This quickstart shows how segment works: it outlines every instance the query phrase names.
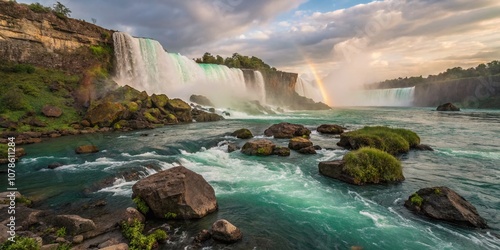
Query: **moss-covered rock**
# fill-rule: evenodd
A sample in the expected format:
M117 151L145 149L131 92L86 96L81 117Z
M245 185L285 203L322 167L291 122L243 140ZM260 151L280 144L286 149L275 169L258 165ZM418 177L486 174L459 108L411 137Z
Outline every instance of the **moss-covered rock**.
M128 112L133 113L137 112L139 110L140 106L137 102L125 102L125 104L124 104L127 109Z
M180 122L190 122L192 121L191 108L187 103L180 99L175 98L177 99L169 99L167 103L166 108L173 113Z
M169 100L169 98L164 94L162 94L158 95L154 94L151 96L151 100L153 104L156 108L164 108Z
M301 150L301 149L313 146L313 144L309 139L302 137L295 137L291 139L290 140L288 146L290 149L297 150Z
M273 152L276 146L274 143L269 140L265 139L259 139L257 140L253 140L248 142L242 147L241 152L247 155L266 156L273 154Z
M230 135L242 139L248 139L253 138L253 135L250 130L249 130L245 128L237 130Z
M85 119L89 121L92 126L106 127L110 127L117 121L121 118L121 116L126 109L123 105L119 103L109 102L103 102L87 112Z
M386 127L379 126L375 127L365 127L362 129L341 134L341 139L337 145L349 149L358 149L364 147L370 147L379 149L394 155L409 152L410 147L414 147L420 144L420 139L418 135L410 130L402 129L394 129Z

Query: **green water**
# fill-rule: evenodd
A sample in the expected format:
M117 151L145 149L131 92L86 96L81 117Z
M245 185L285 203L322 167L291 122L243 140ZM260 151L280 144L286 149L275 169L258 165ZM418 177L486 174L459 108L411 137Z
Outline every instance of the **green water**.
M500 249L500 163L500 126L500 111L467 110L457 113L440 113L428 109L406 108L353 108L319 112L299 112L259 117L238 117L216 123L198 123L160 128L153 130L58 138L44 143L25 146L28 155L19 162L17 186L22 193L44 202L39 204L43 207L57 210L100 199L107 199L110 210L133 205L130 198L133 183L117 180L112 187L96 191L91 188L96 182L130 169L142 170L145 176L154 172L144 166L152 165L165 169L177 165L182 165L202 175L214 187L219 204L219 212L193 223L183 222L176 226L179 241L165 246L165 249L181 249L191 241L190 237L201 229L208 228L217 218L224 218L241 228L244 234L243 242L231 245L231 249L347 249L353 246L361 246L365 249ZM420 135L423 143L430 145L437 150L412 152L401 157L406 180L402 184L356 187L321 176L318 172L318 161L340 159L346 152L335 145L339 138L312 133L311 141L325 148L312 157L293 153L288 159L275 156L262 158L245 156L239 152L226 153L226 147L217 145L223 141L232 141L242 145L246 142L226 135L240 128L248 128L259 137L263 137L263 131L272 124L283 121L303 124L312 129L324 123L335 123L354 129L367 125L383 125L412 129ZM443 185L452 188L473 204L492 229L478 230L458 227L421 218L406 210L403 205L405 199L420 188ZM76 155L73 151L77 145L95 143L103 151L90 155ZM56 170L49 170L45 167L54 161L68 164ZM273 140L284 147L288 140ZM5 182L1 182L0 188L5 189ZM148 132L148 137L139 136Z

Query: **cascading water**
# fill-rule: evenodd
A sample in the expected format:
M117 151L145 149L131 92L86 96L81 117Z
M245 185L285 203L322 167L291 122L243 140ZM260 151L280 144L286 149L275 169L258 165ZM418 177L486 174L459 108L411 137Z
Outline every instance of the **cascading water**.
M313 99L315 101L324 101L320 91L319 88L317 88L315 83L314 80L310 80L305 76L301 76L297 78L297 81L295 85L295 92L302 96Z
M406 88L401 88L381 89L367 90L361 91L359 98L360 104L363 104L357 106L398 106L403 107L408 106L412 106L414 98L415 87L408 87Z
M208 96L216 102L226 98L245 98L255 100L265 101L266 96L263 77L260 72L254 71L256 82L252 84L258 86L258 91L251 91L248 87L242 70L214 64L199 64L188 58L179 54L166 52L158 41L144 38L135 38L125 33L117 32L113 34L117 69L115 80L121 85L128 85L137 89L146 91L150 94L155 93L162 93L187 99L192 94L202 94Z

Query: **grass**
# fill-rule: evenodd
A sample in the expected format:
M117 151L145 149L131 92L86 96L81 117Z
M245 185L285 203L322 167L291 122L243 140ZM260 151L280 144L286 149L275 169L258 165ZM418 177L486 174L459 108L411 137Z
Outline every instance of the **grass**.
M41 248L40 247L35 240L36 239L26 237L22 237L16 236L15 241L16 242L9 241L3 242L5 243L0 244L0 250L38 250Z
M381 126L367 127L354 131L345 133L341 135L341 141L355 141L353 150L363 147L370 147L379 149L394 155L408 152L410 148L420 144L420 139L417 134L412 131L404 129L396 129Z
M65 237L67 233L66 232L66 228L64 227L62 227L58 229L55 234L58 237Z
M155 244L160 241L166 240L168 236L166 232L160 229L156 230L151 234L147 236L143 234L144 224L137 220L133 221L135 222L129 224L125 222L121 224L122 228L122 232L123 236L129 240L129 246L131 250L137 249L138 250L148 250L152 249Z
M354 182L357 184L372 183L389 182L400 181L404 179L402 168L400 161L393 156L385 152L378 149L365 147L358 150L347 153L343 158L346 163L345 166L344 171L354 178Z
M138 210L142 213L146 215L149 211L150 209L149 207L144 200L143 200L138 196L134 198L133 201L136 205Z

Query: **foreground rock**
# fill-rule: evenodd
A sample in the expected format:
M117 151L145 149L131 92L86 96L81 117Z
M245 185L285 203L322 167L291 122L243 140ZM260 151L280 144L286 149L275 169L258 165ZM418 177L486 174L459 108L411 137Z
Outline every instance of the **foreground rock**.
M267 136L274 136L274 138L283 138L304 137L309 137L311 131L302 125L283 122L284 123L275 124L270 127L263 132Z
M460 111L460 108L457 107L451 103L444 103L446 104L442 104L438 106L436 110L439 111Z
M319 172L323 175L343 181L352 184L359 185L385 183L399 182L404 180L401 163L393 156L380 150L372 148L364 148L350 152L344 156L342 160L323 162L319 162Z
M250 130L244 128L242 129L237 130L230 135L233 136L234 136L240 139L248 139L253 138L253 135Z
M242 238L242 233L239 228L238 228L226 220L222 219L217 221L212 225L212 235L213 239L224 242L229 243L235 242L241 240Z
M155 217L164 219L167 213L171 213L176 214L176 219L190 219L201 218L217 210L218 207L214 190L206 181L202 176L182 166L178 166L152 175L140 180L132 187L133 193L133 198L138 197L144 201L151 210Z
M344 132L344 128L341 126L334 124L322 124L324 125L320 125L316 130L321 133L326 134L341 134Z
M433 187L431 188L424 188L411 195L405 202L405 207L418 214L434 219L441 220L460 225L479 228L486 228L488 227L486 222L478 213L475 207L454 191L446 187Z
M189 100L198 104L205 106L214 106L212 102L206 97L202 95L191 95Z
M274 143L269 140L265 139L256 139L258 140L253 140L246 143L244 145L241 150L241 152L247 155L261 156L265 156L272 155L274 150L276 146Z
M78 154L86 154L99 152L99 150L97 146L93 145L84 145L76 148L75 151Z

